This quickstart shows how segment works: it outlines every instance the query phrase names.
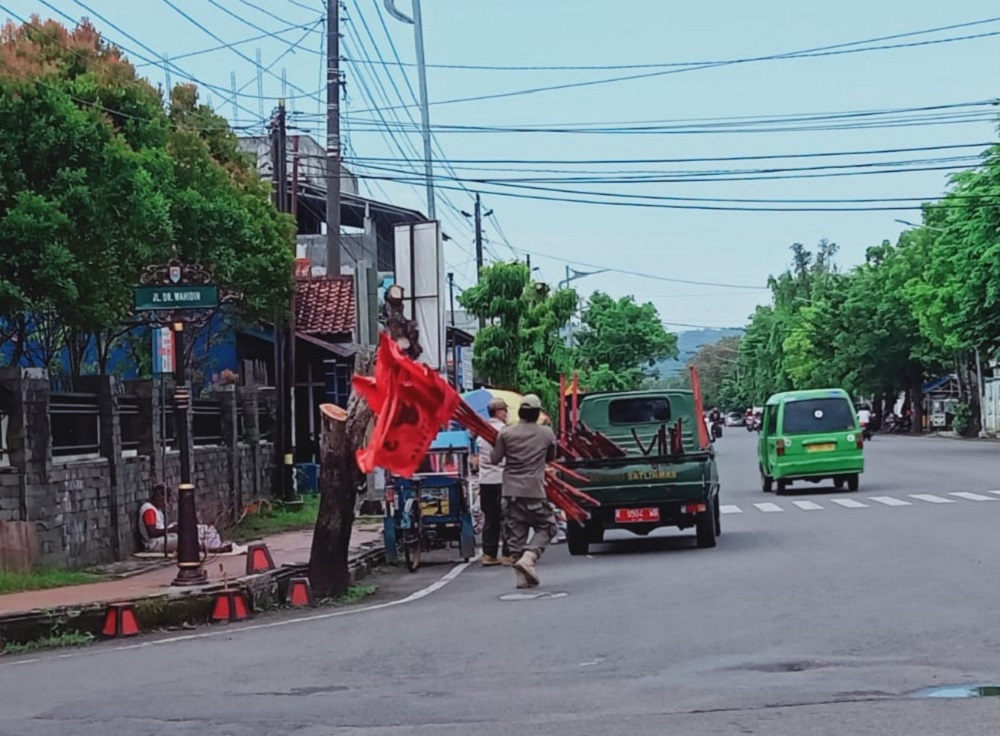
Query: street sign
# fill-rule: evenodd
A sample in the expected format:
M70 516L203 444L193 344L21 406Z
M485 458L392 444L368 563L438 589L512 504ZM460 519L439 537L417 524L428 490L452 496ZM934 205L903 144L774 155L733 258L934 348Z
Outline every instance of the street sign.
M175 361L174 336L170 328L158 327L152 329L153 347L153 374L160 374L172 373L176 370Z
M134 307L137 312L172 310L209 309L217 307L219 302L218 286L205 284L193 285L161 285L139 286L134 289Z

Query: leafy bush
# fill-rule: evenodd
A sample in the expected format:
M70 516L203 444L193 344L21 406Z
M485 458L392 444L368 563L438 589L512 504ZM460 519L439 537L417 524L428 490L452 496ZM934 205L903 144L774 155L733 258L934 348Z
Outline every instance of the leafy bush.
M972 411L968 404L957 404L954 409L954 417L952 423L953 430L963 437L968 437L973 434L974 426Z

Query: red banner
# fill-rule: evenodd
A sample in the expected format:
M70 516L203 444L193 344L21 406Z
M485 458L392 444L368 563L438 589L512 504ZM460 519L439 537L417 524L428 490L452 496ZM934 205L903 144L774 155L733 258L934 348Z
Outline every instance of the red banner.
M374 378L355 376L352 380L354 387L368 402L376 416L375 428L368 446L357 452L357 461L360 469L367 474L379 466L399 476L408 477L415 473L437 434L451 419L461 400L457 392L427 365L410 360L386 333L381 333Z

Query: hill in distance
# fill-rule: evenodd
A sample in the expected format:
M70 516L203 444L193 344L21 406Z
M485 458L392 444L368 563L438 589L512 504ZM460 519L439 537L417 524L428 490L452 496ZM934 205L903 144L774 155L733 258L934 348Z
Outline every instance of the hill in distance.
M726 337L743 335L745 331L741 328L721 328L717 329L703 329L680 332L678 333L678 359L662 361L655 366L660 377L665 378L676 374L683 369L691 358L703 344L714 344Z

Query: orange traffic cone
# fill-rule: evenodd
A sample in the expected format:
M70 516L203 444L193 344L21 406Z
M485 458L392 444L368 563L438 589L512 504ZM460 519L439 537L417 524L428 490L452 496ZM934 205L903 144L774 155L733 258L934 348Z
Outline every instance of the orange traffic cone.
M307 577L295 577L290 579L286 599L287 605L294 607L314 607L315 604L309 581Z
M246 575L251 575L275 569L274 563L266 544L259 543L249 545L247 553Z
M116 638L136 636L140 633L137 614L134 603L123 602L109 604L106 611L102 634L105 638Z
M216 593L210 620L214 623L219 622L235 622L247 619L251 616L245 593L241 588L226 588Z

